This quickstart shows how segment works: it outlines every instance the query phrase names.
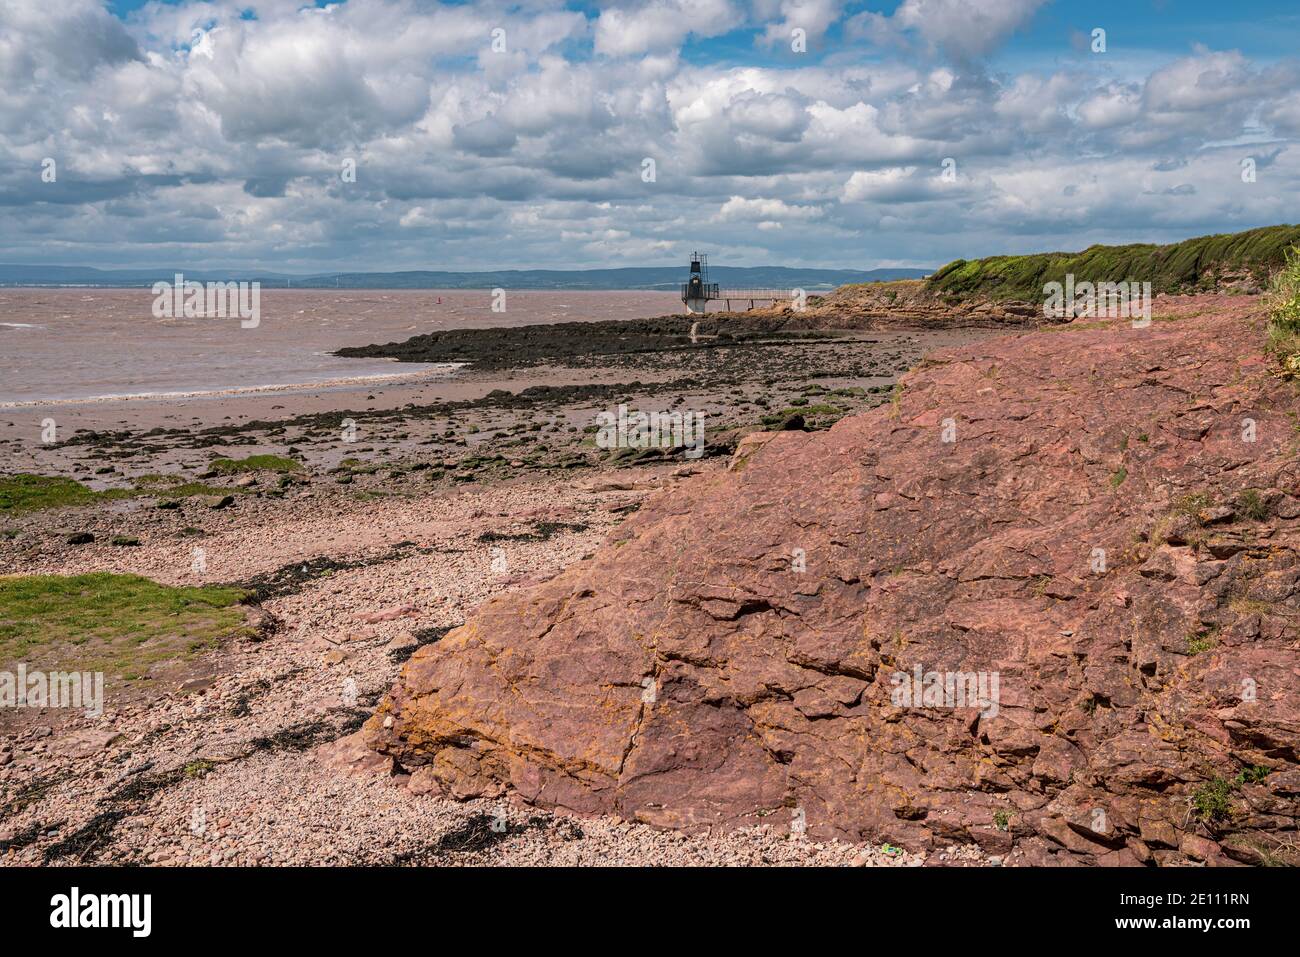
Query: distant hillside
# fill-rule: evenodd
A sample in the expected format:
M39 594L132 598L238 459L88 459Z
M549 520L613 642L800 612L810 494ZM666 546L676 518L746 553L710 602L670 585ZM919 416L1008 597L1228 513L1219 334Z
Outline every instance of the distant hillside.
M1286 248L1300 244L1300 225L1278 225L1239 233L1205 236L1167 245L1137 244L1117 246L1094 245L1079 253L1060 252L954 261L935 272L925 284L933 291L965 298L975 297L1004 301L1008 300L1041 301L1045 283L1064 282L1066 274L1073 274L1076 282L1127 281L1151 282L1154 293L1189 293L1231 286L1250 288L1263 287L1269 275L1283 265Z
M578 270L507 270L484 272L419 271L388 273L354 273L295 280L294 284L306 287L335 285L336 280L346 288L485 288L591 290L635 289L675 291L687 278L686 266ZM719 267L710 267L710 279L725 286L755 288L831 288L846 283L923 277L932 271L923 269L835 270L764 266L760 267Z
M687 277L686 266L575 270L508 270L477 272L422 271L333 273L297 276L261 271L219 272L168 268L152 270L104 270L88 267L25 265L0 265L0 286L66 286L135 287L152 285L155 281L169 281L178 270L193 281L258 281L265 287L379 289L482 289L487 288L581 290L675 290ZM710 279L728 287L829 289L844 284L924 277L932 270L906 268L862 270L814 269L769 266L755 267L711 267Z

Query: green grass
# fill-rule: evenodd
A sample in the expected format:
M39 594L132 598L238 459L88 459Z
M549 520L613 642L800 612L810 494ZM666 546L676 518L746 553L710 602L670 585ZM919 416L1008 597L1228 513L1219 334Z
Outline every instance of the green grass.
M1254 489L1246 489L1239 493L1236 500L1237 509L1242 516L1253 521L1262 521L1268 517L1268 508L1259 491Z
M790 417L797 414L803 417L805 421L810 423L814 420L821 420L832 417L837 420L845 415L846 409L826 404L816 404L814 405L792 405L778 412L765 415L760 418L760 422L766 426L779 425ZM823 421L818 424L828 424Z
M1016 256L995 256L972 261L957 260L943 267L925 281L929 290L956 297L985 297L997 300L1041 301L1045 283L1065 281L1066 274L1073 274L1076 282L1152 282L1152 293L1186 293L1212 290L1223 275L1246 273L1262 285L1278 270L1289 266L1288 250L1300 244L1300 225L1282 225L1235 233L1199 237L1168 245L1136 244L1120 246L1095 245L1079 253L1058 252Z
M223 475L261 471L270 471L283 473L303 471L305 466L291 458L269 454L257 454L242 459L218 458L209 464L210 469L218 474Z
M0 577L0 663L6 666L21 661L34 668L95 671L124 678L143 677L154 663L165 660L186 659L246 630L244 610L238 605L245 596L242 589L216 586L186 587L167 586L140 576L100 572L73 576L45 575Z
M183 766L182 773L184 777L192 779L203 777L217 766L216 762L206 759L201 758L190 762Z
M204 495L229 494L237 490L212 486L197 482L188 482L176 477L149 475L135 480L133 487L96 490L70 478L23 473L0 474L0 513L16 514L44 509L88 505L104 501L142 496L157 496L175 499Z
M18 513L48 508L87 504L99 498L102 494L72 479L24 473L0 475L0 512Z
M1210 508L1214 503L1212 495L1206 491L1183 495L1174 502L1173 511L1178 514L1184 515L1200 523L1199 514L1202 510Z

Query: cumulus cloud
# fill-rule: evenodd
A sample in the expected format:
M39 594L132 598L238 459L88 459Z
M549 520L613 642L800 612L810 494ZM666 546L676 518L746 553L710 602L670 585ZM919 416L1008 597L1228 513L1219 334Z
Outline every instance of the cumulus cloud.
M1110 84L1098 90L1077 106L1077 114L1082 124L1089 129L1102 129L1132 123L1142 114L1142 103L1141 92L1136 86L1120 84Z
M840 18L843 5L839 0L780 0L776 11L782 19L768 25L764 33L764 41L769 44L791 43L795 29L802 30L805 39L814 42L822 38L829 27ZM760 13L764 12L760 3Z
M507 153L517 144L517 137L514 131L491 114L484 118L462 126L458 125L453 127L454 143L459 149L482 156L499 156Z
M1246 52L1194 46L1134 63L1071 55L1050 65L993 59L1000 44L1033 21L1036 0L904 0L890 16L849 15L832 0L651 0L586 11L558 0L481 0L473 5L422 0L347 0L318 7L291 0L193 0L145 6L122 21L100 0L0 0L0 260L303 269L665 262L702 247L728 260L869 266L880 260L930 266L960 255L1184 236L1276 222L1300 197L1300 60L1256 60ZM820 47L801 57L783 48L797 26ZM1254 183L1239 176L1246 155L1257 161ZM41 178L46 159L58 164L54 183Z
M55 76L85 81L102 67L139 59L141 55L136 43L119 20L111 15L100 0L60 0L56 4L40 0L6 0L0 7L0 74L7 92L30 84L47 85Z
M822 215L823 210L814 206L791 205L780 199L766 198L747 198L739 196L731 196L721 207L718 217L720 221L729 222L761 220L788 221L816 219Z
M857 15L850 22L850 32L881 44L904 43L912 36L919 37L926 45L958 60L966 60L986 55L994 50L1013 32L1027 22L1047 0L905 0L891 16L868 11Z
M741 18L741 12L727 0L653 0L649 3L635 3L625 7L613 7L601 11L595 26L595 51L608 56L628 56L676 48L688 36L709 37L728 32L733 29Z

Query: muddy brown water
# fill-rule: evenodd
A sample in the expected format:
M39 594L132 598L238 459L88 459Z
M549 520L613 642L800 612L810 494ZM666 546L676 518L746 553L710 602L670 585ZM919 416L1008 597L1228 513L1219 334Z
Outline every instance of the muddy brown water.
M254 328L243 328L238 319L154 318L151 289L24 289L0 288L0 410L76 400L158 396L170 397L329 385L356 387L360 380L397 376L412 379L440 371L436 365L417 370L385 359L347 359L332 355L337 349L401 340L432 331L651 317L680 310L682 304L672 292L507 291L504 312L493 312L489 290L313 290L261 289L260 323Z

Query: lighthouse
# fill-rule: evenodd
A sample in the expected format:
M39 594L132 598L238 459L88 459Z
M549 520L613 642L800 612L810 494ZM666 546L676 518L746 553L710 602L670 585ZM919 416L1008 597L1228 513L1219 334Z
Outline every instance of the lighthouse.
M721 289L719 283L709 282L707 257L695 251L691 257L689 278L681 287L681 296L688 313L695 314L705 314L709 300L724 302L726 312L731 312L732 301L748 302L748 307L751 311L760 303L770 303L770 307L777 307L780 303L795 300L797 290L762 288L735 288Z
M705 314L708 300L718 298L718 285L709 283L707 271L707 257L695 251L691 257L689 278L682 288L682 300L688 312L698 314Z

